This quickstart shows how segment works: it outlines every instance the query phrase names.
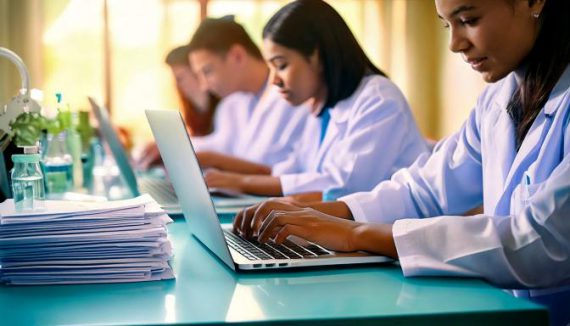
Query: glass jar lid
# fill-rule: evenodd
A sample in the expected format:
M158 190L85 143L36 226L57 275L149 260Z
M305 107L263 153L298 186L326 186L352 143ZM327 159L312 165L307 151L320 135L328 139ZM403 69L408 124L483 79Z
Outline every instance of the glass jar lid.
M39 163L40 159L40 155L38 154L15 154L11 156L13 163Z

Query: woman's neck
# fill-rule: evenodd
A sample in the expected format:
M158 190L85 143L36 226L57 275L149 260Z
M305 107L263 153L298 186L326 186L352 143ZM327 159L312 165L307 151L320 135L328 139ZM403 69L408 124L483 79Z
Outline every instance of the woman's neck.
M319 115L320 113L323 109L326 102L327 96L328 94L326 86L323 84L317 91L315 96L312 97L309 104L310 106L311 113L315 116Z

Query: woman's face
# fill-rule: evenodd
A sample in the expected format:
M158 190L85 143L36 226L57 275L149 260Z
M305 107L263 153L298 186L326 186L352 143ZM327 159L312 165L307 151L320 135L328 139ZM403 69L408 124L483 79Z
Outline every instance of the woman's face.
M268 39L264 39L263 50L264 56L272 71L273 77L273 84L279 87L281 94L287 101L293 105L299 105L311 99L319 103L324 101L325 92L326 87L323 81L321 64L320 64L317 51L308 58L304 56L299 52L275 43Z
M528 0L436 0L436 6L439 17L445 22L445 26L450 32L450 38L449 47L451 51L461 54L465 62L471 65L473 69L481 73L486 82L496 82L519 67L534 45L538 32L538 20L534 14L540 14L543 4L543 0L538 0L531 6Z
M189 60L195 74L199 79L200 84L203 91L208 91L222 98L240 90L239 83L239 74L235 73L240 69L236 65L236 61L234 57L234 49L233 47L224 55L204 49L200 49L190 52L189 56Z
M193 100L197 95L204 93L200 89L199 82L189 65L176 64L171 66L171 69L176 81L177 86L188 99Z

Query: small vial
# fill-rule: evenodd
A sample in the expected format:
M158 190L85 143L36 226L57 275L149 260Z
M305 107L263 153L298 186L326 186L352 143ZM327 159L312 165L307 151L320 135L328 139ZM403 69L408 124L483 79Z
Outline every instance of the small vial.
M11 156L14 164L11 174L13 197L16 210L21 211L30 211L41 210L45 208L45 198L44 179L40 164L40 154L15 154Z
M47 141L46 152L43 158L43 166L46 184L46 189L48 194L60 194L73 190L73 164L72 157L69 153L66 141L66 132L64 131L57 135L49 134L47 136Z

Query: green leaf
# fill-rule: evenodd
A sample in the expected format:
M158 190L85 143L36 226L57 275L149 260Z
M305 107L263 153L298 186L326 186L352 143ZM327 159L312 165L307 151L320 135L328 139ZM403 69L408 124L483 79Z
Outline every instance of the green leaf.
M14 138L16 146L33 146L40 139L42 131L46 129L47 120L38 113L23 113L16 118L10 125L11 128L14 133L15 138Z

